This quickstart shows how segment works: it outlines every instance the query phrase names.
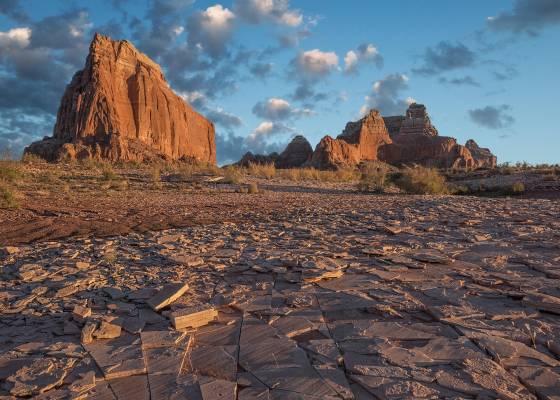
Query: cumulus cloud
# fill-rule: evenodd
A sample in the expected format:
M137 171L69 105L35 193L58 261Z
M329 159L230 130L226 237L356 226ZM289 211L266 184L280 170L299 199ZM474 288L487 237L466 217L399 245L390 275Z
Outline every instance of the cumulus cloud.
M457 86L471 86L480 87L480 85L472 76L468 75L467 76L461 77L450 78L442 77L439 78L439 82L443 84Z
M384 116L395 115L403 115L410 103L415 102L413 98L400 99L401 93L409 88L408 84L409 78L403 74L391 74L382 79L377 81L373 84L371 93L365 97L365 103L360 110L360 114L364 115L372 108L378 109Z
M482 108L473 109L468 111L469 116L472 121L478 125L487 128L496 130L511 126L515 121L514 117L507 112L511 111L511 106L505 104L498 106L486 106Z
M288 119L294 117L308 116L313 114L312 110L304 108L305 109L294 108L287 100L280 98L271 98L266 101L259 102L253 107L252 111L256 116L274 121Z
M536 35L543 29L549 26L560 24L560 2L557 0L516 0L513 7L512 11L504 12L496 16L487 17L487 23L490 28L497 31L504 31L516 33L526 33L530 35Z
M32 31L29 27L24 27L20 28L15 28L11 29L6 32L0 32L0 48L5 49L15 47L24 48L29 45Z
M246 21L253 24L257 24L268 21L278 24L294 27L301 25L303 21L303 16L299 10L290 9L289 0L236 0L234 4L234 9L237 14Z
M446 41L442 41L434 48L428 47L422 57L424 64L423 66L417 69L413 69L413 72L425 75L436 75L444 72L472 66L475 62L476 57L474 52L465 45L461 43L454 44Z
M384 61L382 56L379 52L376 46L372 44L361 44L357 50L351 50L346 53L344 60L345 66L344 71L349 74L357 72L358 68L361 63L372 62L380 69L383 65Z
M299 54L293 62L298 71L310 78L314 78L328 75L334 70L338 69L339 59L335 52L324 52L318 49L315 49L307 51L301 52Z
M209 54L212 58L217 59L222 57L227 53L226 44L231 38L234 26L235 14L229 9L217 4L190 16L187 25L188 39L191 44L199 46Z

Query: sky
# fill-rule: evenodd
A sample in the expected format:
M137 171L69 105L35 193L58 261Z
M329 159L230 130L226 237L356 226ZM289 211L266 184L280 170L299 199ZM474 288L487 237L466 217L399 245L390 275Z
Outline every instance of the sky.
M51 135L62 93L74 73L83 67L93 35L96 31L116 39L126 39L161 65L173 90L216 124L217 157L220 164L236 161L246 152L265 153L282 150L294 135L302 134L315 146L324 135L339 135L348 121L356 120L373 107L386 116L404 114L410 102L424 103L440 135L456 137L461 144L472 138L498 155L498 162L560 163L560 129L557 121L560 89L560 0L471 0L464 2L441 0L225 0L220 2L200 0L0 0L0 148L10 147L17 154L31 142Z

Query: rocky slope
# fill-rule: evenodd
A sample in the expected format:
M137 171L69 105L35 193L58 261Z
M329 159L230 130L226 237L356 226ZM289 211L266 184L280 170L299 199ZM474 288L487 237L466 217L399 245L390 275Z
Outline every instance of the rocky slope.
M140 52L128 41L116 41L96 33L91 45L85 68L76 73L67 88L61 101L52 138L46 138L29 146L25 151L53 161L63 158L76 159L93 158L114 161L147 161L153 159L177 160L182 159L214 164L216 160L214 125L195 111L170 89L158 64Z

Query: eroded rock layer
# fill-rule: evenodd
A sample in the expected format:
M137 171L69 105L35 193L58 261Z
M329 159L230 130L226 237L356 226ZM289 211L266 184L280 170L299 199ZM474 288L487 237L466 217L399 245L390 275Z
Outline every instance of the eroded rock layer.
M26 151L54 161L63 157L72 158L101 158L113 161L146 161L157 158L172 160L182 159L211 164L216 164L215 136L213 124L195 111L170 89L158 64L140 52L128 41L116 41L96 33L91 45L85 68L76 73L67 88L61 101L52 138L47 138L28 147Z
M364 161L373 161L378 159L378 148L392 142L383 119L378 110L371 110L365 117L355 122L349 122L341 135L334 139L329 136L324 137L317 146L308 165L318 169L334 169L344 167L353 167Z
M496 157L487 149L479 147L473 140L469 140L465 146L458 144L455 138L438 135L438 131L432 124L424 105L414 103L409 106L405 116L397 116L385 117L384 121L388 125L392 143L380 147L378 156L380 160L395 165L405 165L415 164L437 168L467 168L471 169L482 168L492 168L496 166Z

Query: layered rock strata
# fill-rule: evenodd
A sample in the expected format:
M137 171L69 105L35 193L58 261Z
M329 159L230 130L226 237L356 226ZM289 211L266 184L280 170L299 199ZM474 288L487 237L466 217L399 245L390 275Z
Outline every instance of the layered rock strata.
M202 163L216 164L216 158L214 125L183 101L169 86L158 64L140 52L128 40L116 41L97 33L92 41L84 69L77 72L67 87L60 104L52 138L46 138L29 146L25 151L53 161L63 158L76 159L93 158L114 161L148 161L154 159L177 160L190 160Z

